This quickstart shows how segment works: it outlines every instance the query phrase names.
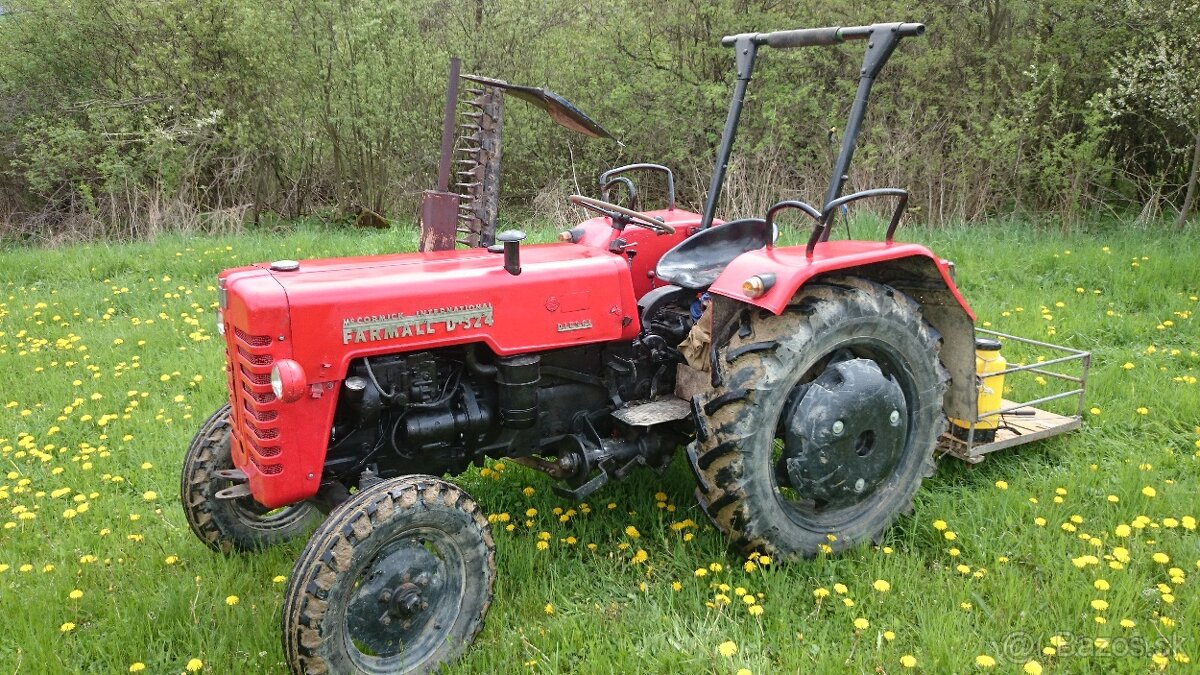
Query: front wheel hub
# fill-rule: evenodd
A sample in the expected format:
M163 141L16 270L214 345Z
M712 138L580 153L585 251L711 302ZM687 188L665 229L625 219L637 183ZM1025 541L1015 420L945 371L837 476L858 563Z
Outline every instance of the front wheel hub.
M843 508L860 502L888 480L903 453L908 431L908 411L903 391L895 379L884 374L877 364L870 359L854 358L830 364L818 377L798 391L785 410L781 431L784 446L776 479L790 485L801 497L813 500L819 508Z

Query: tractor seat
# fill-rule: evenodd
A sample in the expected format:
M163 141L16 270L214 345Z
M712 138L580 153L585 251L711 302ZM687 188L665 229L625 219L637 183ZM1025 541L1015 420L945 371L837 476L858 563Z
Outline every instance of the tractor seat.
M762 218L752 218L732 221L700 231L684 240L664 254L656 266L656 278L669 284L696 291L707 289L717 278L727 265L743 253L765 247L771 238L771 227Z

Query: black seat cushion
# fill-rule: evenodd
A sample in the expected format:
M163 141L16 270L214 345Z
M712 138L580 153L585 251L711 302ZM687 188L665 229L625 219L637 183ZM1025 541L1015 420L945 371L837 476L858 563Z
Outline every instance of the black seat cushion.
M656 276L664 282L692 290L703 290L711 285L730 262L743 253L765 247L771 236L771 229L764 219L754 218L732 221L700 231L686 239L665 253L657 264Z

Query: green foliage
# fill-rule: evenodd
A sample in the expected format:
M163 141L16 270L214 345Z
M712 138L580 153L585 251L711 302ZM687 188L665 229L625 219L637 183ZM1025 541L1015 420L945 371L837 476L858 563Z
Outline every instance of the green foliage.
M235 225L269 211L288 217L365 207L392 215L411 214L419 191L433 184L448 57L462 56L465 71L548 87L567 96L624 142L624 147L572 136L523 103L505 107L504 196L509 204L527 204L538 194L592 189L596 173L621 162L654 160L677 169L684 204L703 199L732 83L733 61L719 37L738 32L904 19L927 23L927 35L904 43L877 83L850 185L910 187L916 216L935 223L1020 212L1072 221L1097 206L1118 211L1180 201L1199 113L1196 96L1197 13L1194 0L1093 3L1088 0L991 0L969 3L834 0L813 5L744 0L589 3L582 0L411 0L400 2L297 0L263 3L244 0L8 0L0 20L0 221L7 236L55 237L61 232L134 235ZM754 213L779 197L819 197L836 151L828 130L841 128L854 89L862 45L831 49L763 50L751 89L722 211Z

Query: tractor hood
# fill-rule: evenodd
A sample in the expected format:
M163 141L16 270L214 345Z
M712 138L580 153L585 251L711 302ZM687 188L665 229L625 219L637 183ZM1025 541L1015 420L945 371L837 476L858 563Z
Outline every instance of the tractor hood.
M310 382L340 380L352 358L482 341L500 356L634 337L638 329L636 306L628 265L622 257L589 247L563 243L521 246L521 274L512 276L503 267L503 256L480 249L266 264L224 272L222 278L229 327L254 335L273 335L282 328L276 308L285 302L287 327L279 341L290 343L290 357L303 365ZM255 325L270 317L269 325Z

